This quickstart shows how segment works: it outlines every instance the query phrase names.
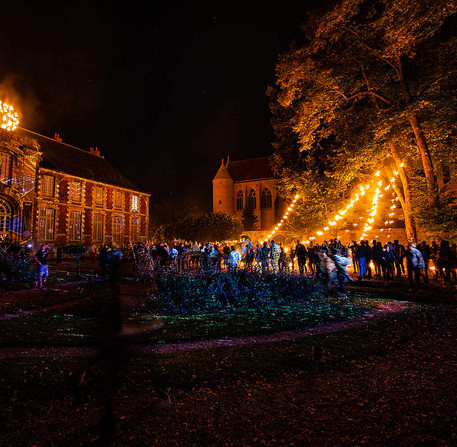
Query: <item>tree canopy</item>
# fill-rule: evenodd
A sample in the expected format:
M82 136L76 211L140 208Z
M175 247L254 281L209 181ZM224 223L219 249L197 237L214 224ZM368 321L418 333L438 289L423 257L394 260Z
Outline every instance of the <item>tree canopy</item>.
M157 228L153 235L154 242L162 242L173 239L183 239L189 241L197 241L201 242L216 241L220 241L238 239L241 234L243 229L241 220L233 216L219 212L220 213L208 213L202 216L195 218L193 217L183 218L173 223L167 225L163 225Z
M455 57L457 48L456 25L457 2L450 0L425 1L387 0L341 0L317 20L304 22L303 28L307 39L280 55L277 66L277 86L268 90L276 139L273 166L280 178L279 186L284 195L299 193L306 205L296 219L301 219L303 225L311 229L330 216L357 184L364 181L374 170L383 169L388 179L391 171L398 170L401 182L396 189L402 205L409 239L415 237L415 218L422 218L420 211L427 207L429 216L439 218L445 204L450 203L445 190L439 188L442 166L455 166L454 148L456 141L455 121L456 115L457 64ZM450 205L448 218L454 219Z

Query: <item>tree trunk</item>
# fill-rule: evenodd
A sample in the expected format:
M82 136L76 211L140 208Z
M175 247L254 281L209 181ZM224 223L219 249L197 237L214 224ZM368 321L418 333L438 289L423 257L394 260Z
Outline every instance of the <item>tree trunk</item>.
M390 151L395 162L399 175L402 186L402 189L394 182L392 186L400 201L403 210L405 221L405 228L408 241L417 241L417 232L414 218L412 214L411 197L411 192L408 178L399 153L395 144L391 143L390 146ZM390 168L386 167L386 171L388 174L389 179L392 178L393 174Z
M410 125L413 130L419 150L427 184L427 191L429 206L433 208L438 208L439 204L439 200L436 176L434 170L430 151L424 134L416 114L411 111L407 113L407 115ZM411 102L411 96L406 78L405 78L402 65L401 57L397 56L398 75L402 90L403 100L407 108Z

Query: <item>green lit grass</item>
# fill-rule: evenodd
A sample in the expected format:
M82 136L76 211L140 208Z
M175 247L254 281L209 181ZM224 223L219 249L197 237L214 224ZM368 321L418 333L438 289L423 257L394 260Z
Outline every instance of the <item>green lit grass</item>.
M124 325L137 328L143 335L136 341L148 344L199 340L259 334L269 334L281 331L308 328L356 317L376 306L381 300L340 300L332 299L314 299L306 302L296 303L286 306L273 306L262 309L248 310L229 309L215 313L160 316L154 313L122 312L121 316ZM103 306L94 298L64 308L22 316L9 320L0 321L0 338L3 346L90 346L97 345L105 324Z

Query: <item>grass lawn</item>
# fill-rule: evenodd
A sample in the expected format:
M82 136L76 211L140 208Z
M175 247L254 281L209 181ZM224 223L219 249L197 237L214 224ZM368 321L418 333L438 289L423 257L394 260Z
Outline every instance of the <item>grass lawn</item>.
M4 427L0 434L0 445L34 445L38 446L85 445L98 439L107 377L116 391L111 396L114 405L119 445L239 445L380 445L451 445L456 439L457 384L452 373L456 360L457 311L455 306L417 305L407 310L364 325L338 332L289 341L151 355L138 355L126 348L116 368L107 370L106 365L114 366L109 357L105 362L95 357L29 358L4 360L0 365L1 396L7 404L3 415ZM166 411L155 411L153 401L154 387L169 388L178 418ZM68 372L81 367L86 369L87 379L80 396L72 393L68 383ZM319 368L312 360L311 350L314 345L322 345L327 353L327 361ZM424 325L424 312L434 317L434 327Z
M268 334L280 331L313 327L331 322L340 321L357 316L384 302L384 300L372 300L323 298L254 310L239 310L233 309L207 314L181 315L170 315L162 316L133 307L119 310L125 325L145 329L145 334L140 338L141 343L160 343L198 340L260 334ZM104 315L107 303L99 298L95 290L92 297L65 307L0 321L0 336L3 346L76 346L97 345L99 336L105 325ZM78 298L83 296L77 293L70 296ZM155 329L148 332L151 327ZM53 302L51 297L48 302Z

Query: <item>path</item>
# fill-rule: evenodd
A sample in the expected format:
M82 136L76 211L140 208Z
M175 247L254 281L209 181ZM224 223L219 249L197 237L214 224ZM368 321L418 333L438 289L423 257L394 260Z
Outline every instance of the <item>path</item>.
M132 349L140 353L158 354L162 354L200 349L212 349L220 347L230 347L246 345L258 343L269 343L297 339L320 334L336 332L360 325L366 324L374 320L406 309L412 305L412 303L403 301L386 302L378 308L356 317L343 321L301 330L279 332L274 334L242 337L234 337L230 339L215 339L193 342L173 343L160 345L142 346L132 346ZM49 347L45 348L0 348L0 359L9 359L27 357L54 357L85 356L96 355L100 350L95 347Z

